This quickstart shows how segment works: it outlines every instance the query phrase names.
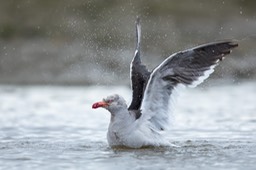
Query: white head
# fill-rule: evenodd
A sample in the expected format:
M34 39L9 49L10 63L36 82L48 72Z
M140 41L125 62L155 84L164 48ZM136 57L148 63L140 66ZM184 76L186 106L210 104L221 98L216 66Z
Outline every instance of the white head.
M113 115L119 111L120 110L127 109L127 106L125 100L120 96L116 94L114 95L112 95L107 97L101 101L99 102L94 103L92 106L93 109L96 109L100 107L105 108L107 110Z

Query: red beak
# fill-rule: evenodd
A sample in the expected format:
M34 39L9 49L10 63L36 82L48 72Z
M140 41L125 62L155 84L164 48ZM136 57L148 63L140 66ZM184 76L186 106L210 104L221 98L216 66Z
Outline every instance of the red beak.
M92 108L95 109L99 108L100 107L104 107L108 106L108 103L107 103L103 101L99 101L101 102L97 102L92 105Z

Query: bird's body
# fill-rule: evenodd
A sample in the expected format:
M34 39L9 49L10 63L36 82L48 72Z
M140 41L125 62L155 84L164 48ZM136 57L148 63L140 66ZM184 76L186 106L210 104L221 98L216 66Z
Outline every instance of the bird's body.
M115 110L114 116L112 113L111 115L111 119L108 130L107 137L109 145L113 147L114 146L125 146L133 148L139 148L143 146L163 146L170 145L170 143L164 138L160 132L152 127L150 127L150 122L144 121L143 120L138 118L135 112L136 111L128 111L127 106L126 109L122 108L119 109L121 110ZM122 96L118 96L119 99Z
M167 58L157 67L151 72L141 63L140 54L140 44L141 30L139 20L137 20L136 29L137 45L134 57L131 63L131 82L133 93L133 100L128 108L125 101L121 96L117 95L109 96L102 101L93 104L92 108L97 108L102 107L108 110L111 114L111 118L107 135L108 142L111 147L118 146L124 146L134 148L139 148L145 146L168 146L172 144L163 136L164 131L170 127L170 123L172 119L172 114L174 107L174 103L173 101L180 87L194 87L201 83L212 73L215 66L222 60L224 56L230 53L232 48L239 46L237 44L231 41L224 41L211 43L203 45L173 54Z

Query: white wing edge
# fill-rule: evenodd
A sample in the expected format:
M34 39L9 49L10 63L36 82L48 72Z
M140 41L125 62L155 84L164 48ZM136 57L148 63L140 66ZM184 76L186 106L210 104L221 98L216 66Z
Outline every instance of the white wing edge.
M214 68L218 65L217 64L213 64L215 65L210 66L210 69L204 72L204 75L199 77L199 78L190 85L188 85L188 87L193 88L197 86L203 82L205 81L203 80L205 80L214 72Z

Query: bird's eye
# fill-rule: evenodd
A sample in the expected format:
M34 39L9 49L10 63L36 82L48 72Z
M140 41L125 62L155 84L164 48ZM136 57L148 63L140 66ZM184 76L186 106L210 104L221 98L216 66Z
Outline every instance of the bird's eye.
M107 103L111 103L115 100L107 100Z

